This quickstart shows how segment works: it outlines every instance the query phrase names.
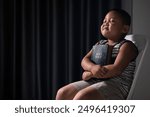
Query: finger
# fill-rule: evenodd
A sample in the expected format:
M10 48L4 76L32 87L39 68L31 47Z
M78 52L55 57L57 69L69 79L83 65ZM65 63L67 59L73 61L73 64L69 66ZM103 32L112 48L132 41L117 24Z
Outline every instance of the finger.
M102 70L106 72L108 71L108 69L104 67L102 67Z
M98 70L100 71L96 74L99 76L103 76L107 73L105 71L101 69L102 70Z
M104 75L108 72L108 68L107 70L104 66L101 70L101 71Z
M104 74L101 72L100 71L97 75L96 74L97 78L103 78Z

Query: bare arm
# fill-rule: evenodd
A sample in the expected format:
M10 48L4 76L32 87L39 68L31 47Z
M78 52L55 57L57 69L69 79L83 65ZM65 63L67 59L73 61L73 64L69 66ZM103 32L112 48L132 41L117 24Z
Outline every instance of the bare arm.
M85 71L90 72L92 73L88 76L93 77L94 77L98 78L103 76L105 73L106 75L107 69L102 66L94 64L90 59L90 58L92 54L92 50L82 59L81 64L82 67ZM89 80L89 77L84 77L85 76L86 76L88 75L83 73L83 76L82 78L85 79L83 78L88 78Z
M92 50L89 52L88 52L86 56L82 59L81 64L82 68L86 71L91 71L92 66L96 65L90 60L90 58L92 54Z
M107 65L103 66L97 65L91 62L93 61L90 61L91 53L92 55L92 50L84 57L81 63L81 65L85 71L91 72L93 76L93 77L100 78L108 78L116 76L121 74L126 67L127 67L131 60L135 59L137 57L138 53L136 48L132 43L128 42L127 42L123 44L120 49L117 57L114 63L114 64Z
M126 67L127 67L130 62L131 61L137 57L138 53L136 48L131 42L127 42L123 44L120 49L117 57L114 63L115 64L112 64L104 66L108 71L103 77L104 78L108 78L116 76L121 74Z

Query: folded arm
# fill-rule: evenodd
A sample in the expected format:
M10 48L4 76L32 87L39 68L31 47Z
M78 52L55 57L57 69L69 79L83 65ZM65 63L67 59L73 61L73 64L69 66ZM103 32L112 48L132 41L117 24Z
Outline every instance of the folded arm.
M128 65L131 61L137 57L138 53L136 48L133 43L129 42L127 42L123 44L120 48L119 52L115 61L114 64L107 65L103 66L97 65L91 62L90 58L92 54L92 50L84 57L81 63L81 65L85 71L92 72L90 73L94 76L92 77L101 78L108 78L120 75L123 71Z
M106 68L100 65L97 65L93 63L90 59L90 58L92 54L92 50L82 59L81 64L82 68L84 69L86 73L83 73L82 78L85 79L87 78L83 76L89 76L88 79L91 77L94 77L99 78L103 76L105 73L106 75L107 69Z
M106 73L103 77L104 78L108 78L120 75L123 71L128 65L132 60L136 59L136 58L138 54L137 48L136 48L134 44L130 42L127 42L123 44L120 48L119 52L115 61L114 64L109 64L111 65L102 66L105 67L107 69L108 69L107 75Z

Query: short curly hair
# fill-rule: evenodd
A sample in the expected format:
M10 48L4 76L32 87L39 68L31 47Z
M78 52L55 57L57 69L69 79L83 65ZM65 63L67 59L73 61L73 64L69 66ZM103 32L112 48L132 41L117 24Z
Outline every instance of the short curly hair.
M117 13L120 17L125 25L129 25L130 27L131 21L131 16L129 15L130 14L125 11L126 10L119 9L113 9L109 10L109 12L113 11Z

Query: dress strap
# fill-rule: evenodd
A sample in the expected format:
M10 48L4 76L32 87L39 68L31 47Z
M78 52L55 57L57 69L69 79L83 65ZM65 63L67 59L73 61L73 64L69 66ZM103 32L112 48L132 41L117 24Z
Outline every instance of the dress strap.
M109 41L107 40L101 40L97 43L102 45L107 43Z
M128 42L133 43L133 42L129 40L123 39L119 44L118 42L119 46L118 48L120 49L120 48L124 43Z

